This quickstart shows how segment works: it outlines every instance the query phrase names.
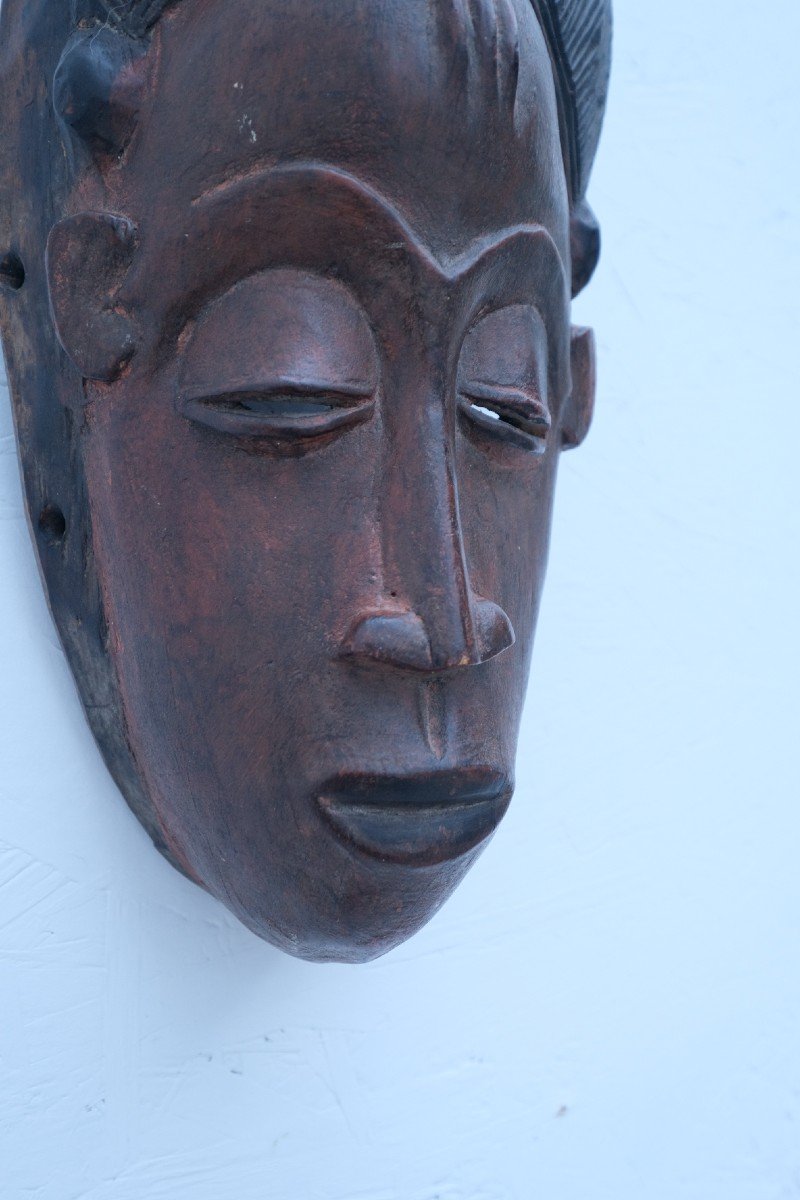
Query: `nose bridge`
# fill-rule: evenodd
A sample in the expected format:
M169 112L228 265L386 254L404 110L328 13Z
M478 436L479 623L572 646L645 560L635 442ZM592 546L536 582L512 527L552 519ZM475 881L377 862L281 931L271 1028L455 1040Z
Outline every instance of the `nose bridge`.
M429 641L433 667L465 666L480 661L475 614L460 520L455 455L454 420L445 369L441 367L423 378L418 374L391 406L395 419L389 418L387 465L389 476L382 522L384 561L387 582L421 619Z

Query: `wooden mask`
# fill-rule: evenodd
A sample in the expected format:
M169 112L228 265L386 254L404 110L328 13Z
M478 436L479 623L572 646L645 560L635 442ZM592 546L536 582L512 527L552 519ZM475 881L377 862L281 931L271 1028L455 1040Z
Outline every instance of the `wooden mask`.
M473 863L506 811L543 577L559 452L580 442L590 421L595 383L592 334L570 328L570 297L589 280L599 252L598 230L584 197L605 106L610 44L610 0L25 0L4 0L0 22L0 314L28 507L49 601L95 736L120 789L162 853L266 940L308 960L365 961L397 945L429 920Z

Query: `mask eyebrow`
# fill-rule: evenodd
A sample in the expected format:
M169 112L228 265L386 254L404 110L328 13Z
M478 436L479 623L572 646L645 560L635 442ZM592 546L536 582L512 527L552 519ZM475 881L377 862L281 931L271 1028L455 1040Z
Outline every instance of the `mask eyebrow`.
M561 274L567 279L566 269L556 243L546 227L540 224L520 224L495 231L474 242L458 255L444 258L434 254L403 216L383 195L350 173L325 163L315 162L299 162L276 167L259 165L247 172L212 186L193 199L192 207L205 213L256 193L264 194L292 183L314 185L326 184L350 193L355 200L379 214L382 220L395 228L396 232L386 249L405 248L424 263L426 267L445 281L452 283L503 250L517 238L540 239L546 242L555 259Z
M355 201L379 214L382 220L395 228L396 234L387 248L408 248L425 261L425 265L437 273L443 274L443 265L418 236L396 208L377 191L350 173L323 162L306 161L267 167L260 164L248 171L210 187L192 200L192 207L204 213L211 212L217 206L227 206L237 199L243 200L255 194L264 196L295 184L299 192L302 187L319 189L320 185L349 194Z
M515 243L521 247L537 243L544 247L547 253L552 256L560 278L566 286L568 277L565 265L555 241L545 226L538 224L520 224L500 230L473 244L462 255L448 260L447 269L448 282L457 283L465 276L482 267L489 269L493 260L513 253Z
M130 312L147 311L151 323L154 362L159 363L206 305L244 279L265 269L289 267L337 277L373 315L395 313L405 306L410 314L421 315L424 309L435 324L445 316L436 295L442 287L459 309L476 287L490 306L530 302L532 296L540 297L561 326L568 308L570 291L562 259L552 235L542 224L517 225L476 238L455 256L437 256L387 199L357 178L325 163L294 163L257 169L209 188L189 207L166 214L166 220L143 231L139 252L120 293L119 303ZM156 313L152 285L153 272L162 270L164 260L174 265Z

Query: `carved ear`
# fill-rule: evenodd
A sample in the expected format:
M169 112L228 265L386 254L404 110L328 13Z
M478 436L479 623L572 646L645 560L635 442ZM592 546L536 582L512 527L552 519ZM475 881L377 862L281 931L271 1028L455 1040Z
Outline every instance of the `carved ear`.
M139 114L140 98L144 82L144 64L147 47L106 26L76 33L67 43L56 70L53 85L53 104L60 123L71 140L85 146L99 164L104 156L118 156L124 150L133 134Z
M564 449L574 448L581 444L589 431L594 411L596 388L596 349L594 333L591 328L573 327L571 337L572 392L568 402L562 426L562 445Z
M131 319L116 310L118 294L132 261L137 245L136 228L127 218L104 213L83 213L61 221L52 229L48 241L46 260L51 310L60 344L85 379L113 382L136 349L135 330Z

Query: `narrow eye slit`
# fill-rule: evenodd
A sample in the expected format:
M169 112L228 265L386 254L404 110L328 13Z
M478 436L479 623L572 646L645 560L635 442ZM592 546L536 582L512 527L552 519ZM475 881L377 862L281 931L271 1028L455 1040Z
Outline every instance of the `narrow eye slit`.
M461 393L458 410L469 426L524 450L539 455L545 454L552 421L548 411L541 402L513 389L495 388L483 384L472 386Z
M373 394L363 387L286 384L284 380L264 385L212 392L191 391L178 398L178 411L189 420L218 432L249 440L270 440L278 444L310 440L349 429L369 419L374 412L375 402Z
M493 410L477 404L473 404L472 407L475 412L492 420L498 421L502 419L499 413Z
M276 417L289 417L298 418L314 416L333 411L338 406L323 397L288 395L265 395L257 393L249 394L243 393L229 396L216 401L233 413L238 411Z

